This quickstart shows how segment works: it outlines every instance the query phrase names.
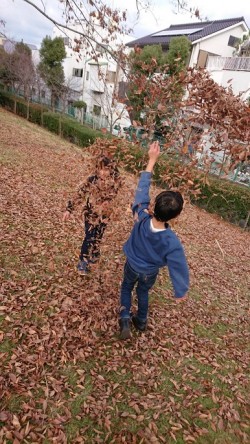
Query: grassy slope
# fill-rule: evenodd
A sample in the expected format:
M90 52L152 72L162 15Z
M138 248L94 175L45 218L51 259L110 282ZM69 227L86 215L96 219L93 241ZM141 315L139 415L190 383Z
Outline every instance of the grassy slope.
M123 264L122 245L132 225L129 209L136 183L136 179L124 172L124 186L118 198L112 226L108 227L102 247L102 257L91 278L84 279L76 274L75 270L82 233L82 229L79 213L65 226L60 222L66 199L93 169L91 149L82 151L45 131L0 109L0 179L1 183L0 218L1 242L0 349L1 368L0 375L0 442L55 443L161 443L235 444L250 441L247 411L248 390L247 365L249 282L249 234L199 209L188 205L175 228L184 243L190 266L192 284L189 299L185 304L175 305L166 272L162 271L151 296L149 329L146 334L133 333L133 339L125 343L118 341L117 320L119 287Z

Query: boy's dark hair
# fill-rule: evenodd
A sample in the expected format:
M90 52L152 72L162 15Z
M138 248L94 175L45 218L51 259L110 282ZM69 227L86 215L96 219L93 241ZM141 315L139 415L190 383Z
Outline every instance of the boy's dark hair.
M96 166L97 172L99 169L108 168L109 168L112 177L113 176L115 180L116 179L119 177L119 171L116 165L115 161L105 156L102 156L97 159Z
M181 193L177 191L163 191L156 197L155 202L154 212L154 216L157 220L162 222L166 222L178 216L181 212L183 208L183 204L184 202Z
M102 156L97 159L97 161L96 166L101 169L102 168L107 167L112 163L111 159L105 156Z

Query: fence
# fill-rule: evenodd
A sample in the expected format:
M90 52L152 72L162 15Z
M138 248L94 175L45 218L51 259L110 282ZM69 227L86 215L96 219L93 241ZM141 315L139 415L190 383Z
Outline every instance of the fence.
M147 148L150 141L158 140L162 151L164 151L166 155L180 162L187 163L195 156L198 162L198 168L207 171L207 164L205 167L206 160L207 158L205 149L203 156L198 154L192 146L191 143L186 143L186 149L183 149L183 141L177 143L172 147L165 149L164 146L166 139L159 132L155 131L150 140L146 136L146 131L143 127L137 128L130 126L126 132L126 140L133 141L137 140L143 148ZM240 161L235 169L226 174L225 172L227 164L230 160L229 157L222 157L219 159L215 160L210 164L209 173L228 180L245 186L250 187L250 160L244 162ZM189 134L189 138L194 137L198 135L202 135L202 128L198 127L195 130L194 126Z
M208 58L206 68L209 70L220 70L243 71L250 71L250 57L228 57L212 56L208 56Z
M236 168L227 174L223 173L226 162L222 161L215 161L211 163L209 173L225 178L233 182L236 182L245 186L250 187L250 161L243 162L239 162ZM76 119L80 122L83 122L94 129L98 130L104 128L108 129L108 120L103 116L97 116L93 114L85 112L82 117L80 112L76 112L76 108L68 105L67 110L58 102L56 102L54 111L66 114ZM126 139L131 140L131 141L136 139L140 142L141 146L145 148L148 146L149 140L144 137L145 129L141 128L133 128L131 125L126 132ZM168 149L166 153L176 159L182 162L190 162L190 153L183 154L183 146L176 146ZM32 97L31 102L46 105L47 107L52 109L51 105L48 100L35 97ZM152 140L158 140L162 149L164 150L165 138L155 131ZM202 157L199 158L198 166L200 169L204 169L204 163ZM203 132L201 128L197 128L195 131L193 127L194 134ZM15 94L23 97L22 91L17 94ZM188 137L191 138L191 132ZM190 146L188 144L188 152Z
M90 113L84 112L82 117L80 111L77 112L77 109L70 104L66 106L61 102L59 100L55 102L54 108L52 110L51 102L49 99L35 95L32 95L30 102L32 103L36 103L40 105L44 105L55 112L62 113L76 119L80 122L84 123L94 129L108 128L109 126L107 118L104 116L98 116L94 114ZM20 90L18 92L9 87L8 91L20 97L24 97L24 91Z

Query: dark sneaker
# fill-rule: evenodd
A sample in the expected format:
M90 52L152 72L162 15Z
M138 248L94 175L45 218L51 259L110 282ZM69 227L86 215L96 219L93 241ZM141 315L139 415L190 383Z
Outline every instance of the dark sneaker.
M120 339L124 339L123 340L131 338L131 332L130 330L131 322L129 318L121 318L120 320L119 318L120 334Z
M147 321L142 321L137 318L138 317L134 315L133 317L132 315L132 322L135 328L140 331L143 332L146 330L147 325Z
M84 275L88 273L89 272L88 263L86 261L82 260L81 259L78 263L77 268L78 272Z

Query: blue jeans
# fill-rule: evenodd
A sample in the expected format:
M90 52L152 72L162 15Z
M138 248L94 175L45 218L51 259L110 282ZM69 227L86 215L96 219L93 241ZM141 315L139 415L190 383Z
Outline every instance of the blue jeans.
M123 281L121 287L121 298L120 296L121 307L120 318L130 318L130 314L132 301L132 291L137 283L136 289L138 304L137 318L144 323L147 319L148 311L149 300L148 293L153 286L157 278L158 272L151 274L147 274L139 273L133 270L127 260L124 267L124 274Z
M100 242L102 238L107 224L102 222L96 225L93 225L88 222L88 220L85 220L85 237L83 241L79 258L80 260L84 260L88 263L91 262L95 262L100 255Z

